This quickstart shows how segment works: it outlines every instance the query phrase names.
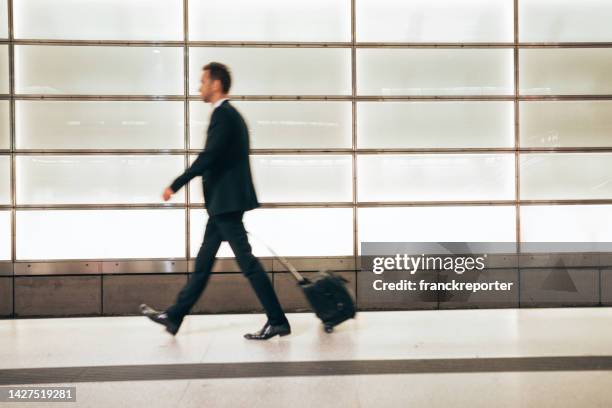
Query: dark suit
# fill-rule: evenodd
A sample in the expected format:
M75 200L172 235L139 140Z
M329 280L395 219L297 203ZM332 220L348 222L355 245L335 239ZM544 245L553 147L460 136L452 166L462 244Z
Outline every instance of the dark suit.
M259 207L251 175L249 159L249 136L247 127L241 115L228 101L225 101L212 112L205 147L191 166L171 184L170 188L175 192L196 176L202 176L206 208L209 215L203 241L196 258L195 269L189 280L178 295L175 304L167 310L169 318L179 324L201 295L207 284L216 255L223 240L228 242L244 275L248 278L271 323L275 325L287 322L271 283L257 258L253 254L242 222L243 212Z
M174 193L196 176L202 176L203 190L208 214L212 216L223 213L251 210L259 206L252 180L249 161L249 136L247 127L241 115L228 101L224 101L212 114L207 132L207 138L205 147L191 166L170 185Z

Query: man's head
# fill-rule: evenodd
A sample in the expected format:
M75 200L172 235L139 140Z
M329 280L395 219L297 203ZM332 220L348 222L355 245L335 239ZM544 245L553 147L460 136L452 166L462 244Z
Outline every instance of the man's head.
M231 76L228 68L223 64L216 62L211 62L204 66L201 77L200 94L204 102L214 102L219 99L226 96L231 86Z

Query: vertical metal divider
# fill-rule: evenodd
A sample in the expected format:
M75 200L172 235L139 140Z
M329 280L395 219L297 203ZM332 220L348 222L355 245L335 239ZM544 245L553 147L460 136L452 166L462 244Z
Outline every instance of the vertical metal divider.
M514 137L515 159L515 218L516 234L515 238L516 242L517 260L518 296L518 306L520 309L521 303L521 273L519 261L520 257L521 228L520 215L521 206L520 205L520 113L519 109L520 107L519 98L520 94L519 83L519 27L518 15L519 11L518 4L519 0L514 0L514 23L513 27L514 35L514 45L513 50L514 56L513 60L514 64Z
M352 155L352 199L353 221L353 255L355 274L355 296L356 306L358 303L358 279L361 268L359 255L358 222L357 193L357 168L356 164L357 158L356 150L357 142L357 133L356 116L357 112L356 105L356 7L356 0L351 0L351 94L352 116L352 139L351 143Z
M183 0L183 40L184 62L184 147L186 151L184 158L185 170L189 167L190 132L189 113L189 58L188 35L188 0ZM189 273L190 245L190 211L189 202L190 204L189 184L185 188L185 245L186 272Z
M9 119L10 123L9 127L10 141L10 159L11 213L11 260L13 272L11 276L12 286L12 304L11 317L16 317L15 306L15 276L16 246L16 175L16 161L15 152L16 148L15 125L15 91L14 48L13 10L13 0L7 0L8 27L8 32L9 42L8 46L9 58L9 92L10 96L9 103Z

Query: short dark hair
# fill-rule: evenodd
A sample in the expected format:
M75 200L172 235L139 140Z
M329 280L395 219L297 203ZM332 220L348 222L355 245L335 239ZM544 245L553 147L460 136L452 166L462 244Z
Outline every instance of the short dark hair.
M228 93L231 86L231 75L229 70L227 66L221 63L217 62L211 62L203 67L203 70L208 70L211 80L220 80L222 87L224 93Z

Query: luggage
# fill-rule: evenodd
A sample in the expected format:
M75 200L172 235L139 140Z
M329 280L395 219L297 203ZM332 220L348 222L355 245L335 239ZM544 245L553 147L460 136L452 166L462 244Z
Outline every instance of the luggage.
M331 333L335 326L355 316L356 312L353 300L346 287L346 280L330 271L320 271L315 279L311 280L304 278L298 280L298 284L304 292L309 302L316 314L323 323L325 332Z
M289 271L296 280L298 285L303 291L307 299L318 318L323 322L324 329L327 333L331 333L334 327L347 320L355 317L356 312L354 302L346 286L347 281L343 278L330 271L319 271L314 279L311 280L304 277L284 258L275 253L271 248L264 244L267 248Z

